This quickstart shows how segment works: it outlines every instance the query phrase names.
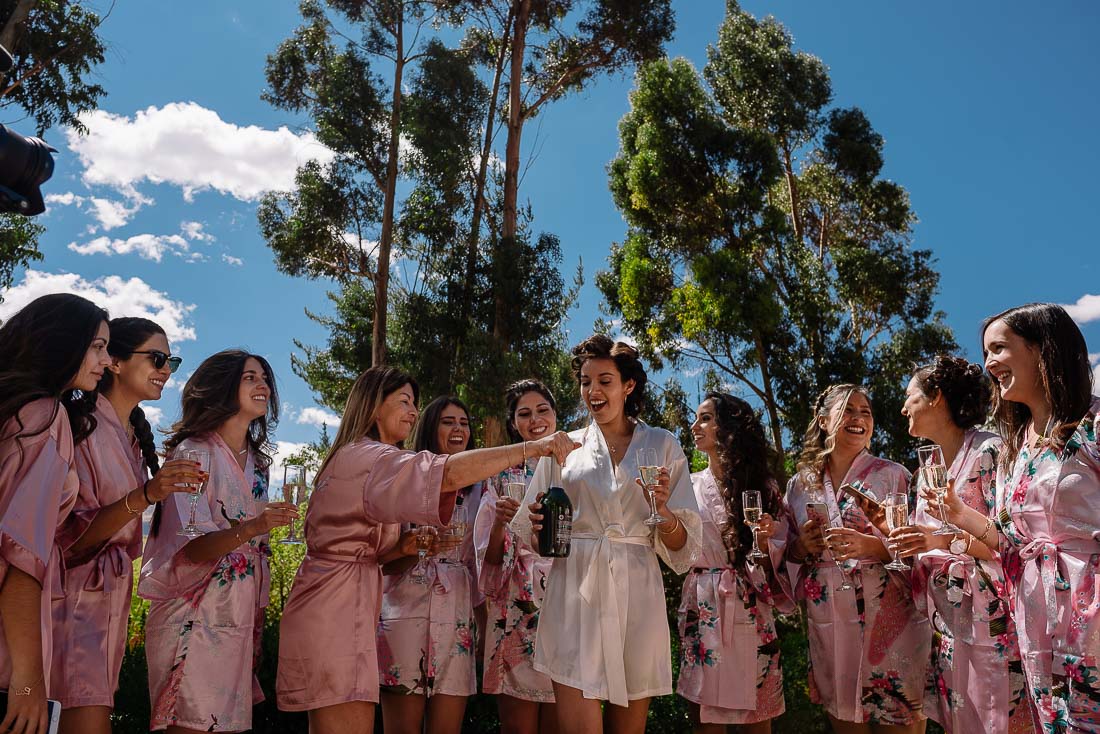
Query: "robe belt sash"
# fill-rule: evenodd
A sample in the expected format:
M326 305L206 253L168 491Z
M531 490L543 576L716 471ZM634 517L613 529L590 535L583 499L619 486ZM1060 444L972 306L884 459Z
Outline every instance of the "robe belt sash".
M1038 572L1038 582L1045 601L1046 627L1047 634L1054 635L1058 630L1059 619L1058 600L1058 591L1069 591L1069 583L1065 580L1064 565L1064 556L1082 556L1086 557L1100 552L1100 543L1093 539L1072 538L1056 543L1048 537L1041 537L1030 540L1019 552L1020 558L1025 563L1020 591L1026 594L1034 593L1036 580L1032 573Z
M746 613L744 617L746 621L738 622L737 607L741 600L756 592L743 576L730 567L716 568L697 567L690 570L692 574L705 575L718 575L719 616L718 620L722 639L721 661L717 671L720 678L718 689L718 698L714 705L724 709L739 710L751 710L757 707L757 650L759 646L759 637L754 619Z
M579 590L583 600L597 610L603 644L603 657L609 702L615 705L628 706L624 657L623 629L612 569L612 543L652 547L652 536L626 536L622 524L607 524L603 534L579 532L574 532L571 537L572 543L593 543L595 547L592 553Z
M272 555L270 549L265 546L260 547L247 543L226 554L222 562L229 561L234 554L242 555L252 559L254 566L254 572L259 585L260 603L261 608L266 607L270 600L270 588L271 580L270 575L266 572L264 560Z
M89 562L93 567L85 582L83 589L87 591L103 592L110 593L122 579L131 565L132 561L124 545L113 543L105 547Z

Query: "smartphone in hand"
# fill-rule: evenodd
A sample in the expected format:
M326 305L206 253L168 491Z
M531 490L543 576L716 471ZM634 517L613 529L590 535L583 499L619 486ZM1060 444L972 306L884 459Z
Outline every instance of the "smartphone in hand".
M865 501L875 512L882 508L882 503L876 498L863 488L858 481L853 483L846 483L841 486L840 490L855 499Z

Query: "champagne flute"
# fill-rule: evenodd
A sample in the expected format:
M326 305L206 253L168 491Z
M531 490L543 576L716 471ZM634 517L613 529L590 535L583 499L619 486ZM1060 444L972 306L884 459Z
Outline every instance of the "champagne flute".
M505 496L521 504L521 506L526 493L527 488L525 483L521 482L514 482L510 481L505 483L504 488L505 492Z
M654 488L657 483L661 467L658 463L656 449L650 448L642 448L637 450L636 457L642 483L648 495L651 514L644 522L647 526L657 526L668 521L657 512Z
M891 493L886 497L885 508L886 522L888 529L892 531L908 525L908 508L907 503L908 499L906 493ZM896 551L892 551L892 562L885 564L885 568L895 570L908 571L909 567L899 557Z
M428 584L428 577L426 571L426 561L427 555L433 543L435 532L433 527L426 525L414 527L414 534L416 546L418 553L418 560L416 565L410 575L411 580L415 583L422 584Z
M191 538L199 537L205 533L195 525L195 517L197 505L207 481L210 463L210 456L208 451L204 449L185 449L177 453L178 458L198 463L204 476L204 480L197 484L189 484L192 490L189 494L190 504L190 512L188 524L178 531L178 535Z
M742 492L743 513L745 522L753 529L753 547L749 557L755 559L762 559L767 557L759 548L757 533L763 511L761 494L759 490L746 490Z
M284 481L282 490L284 501L299 506L303 503L306 490L306 472L304 466L293 464L284 464ZM281 544L298 545L304 543L296 534L296 524L292 521L286 536L278 541Z
M944 501L947 490L947 476L946 467L941 447L935 444L918 448L918 461L920 477L924 485L935 494L939 503L939 512L941 523L941 527L934 531L932 535L949 535L953 536L962 533L960 529L948 521L945 514Z
M827 543L827 530L833 528L833 521L828 506L823 500L824 498L820 492L811 492L810 500L807 504L807 513L809 518L816 519L821 523L825 530ZM827 548L828 554L841 574L841 585L837 588L840 590L849 591L854 589L849 574L843 563L837 559L831 548ZM840 526L843 527L843 522L840 518Z

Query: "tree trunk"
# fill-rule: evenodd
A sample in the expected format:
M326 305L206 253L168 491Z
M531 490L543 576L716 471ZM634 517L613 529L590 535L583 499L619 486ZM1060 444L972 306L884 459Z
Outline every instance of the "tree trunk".
M801 243L803 235L803 229L800 210L800 202L797 184L792 165L791 154L789 148L784 144L783 149L784 167L791 205L791 209L792 223L796 239Z
M514 244L517 232L518 206L517 208L521 134L524 120L522 106L523 73L526 39L532 0L516 0L514 22L509 79L509 107L508 112L503 207L503 218L501 236L502 251L507 253ZM501 348L508 349L506 325L508 306L498 288L494 301L494 316L493 335L502 341Z
M767 362L767 354L762 336L757 330L754 335L756 355L761 374L761 378L773 441L777 456L776 460L778 465L774 469L775 475L781 487L785 486L786 480L784 465L785 457L781 425L776 402L770 379L770 373Z
M387 355L387 328L389 268L394 225L394 214L398 171L403 67L405 62L403 44L403 7L398 3L395 21L395 61L390 123L390 135L384 196L384 202L375 281L375 303L372 342L372 366L384 365Z
M511 31L512 11L510 10L505 21L500 37L501 49L496 62L492 89L486 121L486 127L478 170L476 177L464 281L461 321L463 328L458 337L455 352L455 363L461 365L461 355L471 314L472 302L480 241L481 222L485 208L485 192L487 184L487 172L489 159L492 153L492 143L496 124L500 87L509 46L509 38Z
M13 55L18 51L15 47L18 33L27 20L30 12L36 4L36 0L19 0L11 16L0 33L0 44Z

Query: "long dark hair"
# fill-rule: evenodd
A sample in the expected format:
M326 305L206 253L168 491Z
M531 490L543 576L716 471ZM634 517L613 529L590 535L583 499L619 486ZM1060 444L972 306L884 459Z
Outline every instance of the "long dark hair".
M163 445L168 453L187 439L211 433L240 411L239 396L241 378L248 358L257 359L265 373L270 392L266 414L251 421L246 436L247 444L255 455L256 466L264 470L271 465L273 447L269 440L269 430L278 424L279 404L274 375L269 363L261 356L237 349L230 349L214 354L203 361L187 381L183 388L181 418L171 427L169 436ZM159 528L161 505L157 505L149 533L155 534Z
M419 386L411 375L396 367L380 365L369 368L361 373L350 390L336 436L318 472L318 476L323 473L330 459L344 446L368 437L378 441L380 437L377 425L379 408L387 397L406 385L410 386L413 393L414 404L419 402Z
M136 317L122 317L113 319L109 323L111 337L108 348L109 355L123 361L133 358L135 350L154 335L166 335L164 329L152 320ZM129 420L139 444L145 463L151 474L156 474L160 467L152 427L139 403L130 413ZM109 396L114 388L114 374L109 370L104 373L96 392ZM95 394L89 396L94 402Z
M984 333L993 322L1001 320L1013 331L1038 350L1038 363L1041 385L1051 407L1051 440L1060 450L1090 408L1092 395L1092 378L1086 342L1078 326L1061 306L1048 303L1028 303L989 317L982 323L981 336L984 355ZM1032 417L1029 409L1025 404L1003 400L998 389L993 396L993 415L998 431L1007 445L1004 454L1005 465L1011 467L1023 443L1028 424Z
M454 396L441 396L432 401L425 409L418 421L413 441L415 451L428 451L438 454L444 453L443 448L438 441L438 427L444 410L451 405L457 406L465 412L468 420L470 420L470 411L463 401ZM470 450L475 448L472 426L465 450Z
M742 491L754 489L761 493L763 511L779 520L783 511L779 490L771 468L774 461L774 450L768 442L760 418L748 403L742 399L725 393L710 391L705 394L704 401L710 400L714 406L717 452L721 478L718 482L727 516L727 523L722 533L723 541L734 567L742 567L752 546L753 537L751 528L743 521Z
M506 428L508 436L513 443L517 443L523 440L515 426L516 409L521 398L528 393L535 392L545 398L553 411L557 412L556 402L553 394L545 384L535 379L525 379L512 384L507 389L505 394L506 416L507 414Z
M0 428L15 418L16 429L1 439L22 438L39 434L47 429L56 415L56 407L49 420L42 426L24 426L18 414L23 407L34 400L49 397L66 406L75 446L94 430L96 422L81 391L67 388L78 373L101 324L110 320L107 312L87 299L71 294L50 294L35 299L10 318L0 329Z

